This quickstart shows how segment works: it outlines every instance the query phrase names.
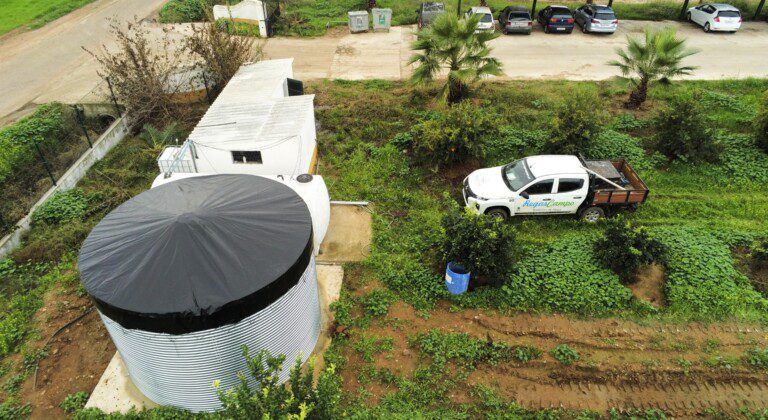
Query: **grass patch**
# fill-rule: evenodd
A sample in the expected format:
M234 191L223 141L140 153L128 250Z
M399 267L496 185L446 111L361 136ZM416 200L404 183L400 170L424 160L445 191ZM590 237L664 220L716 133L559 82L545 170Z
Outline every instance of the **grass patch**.
M94 1L95 0L4 0L0 9L0 35L4 34L20 27L25 26L30 29L36 29L52 21Z

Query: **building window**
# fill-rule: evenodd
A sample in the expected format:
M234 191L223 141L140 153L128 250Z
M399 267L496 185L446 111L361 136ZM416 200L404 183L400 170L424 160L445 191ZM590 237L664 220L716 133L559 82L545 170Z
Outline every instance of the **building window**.
M262 164L262 156L260 151L232 151L233 163L253 164Z

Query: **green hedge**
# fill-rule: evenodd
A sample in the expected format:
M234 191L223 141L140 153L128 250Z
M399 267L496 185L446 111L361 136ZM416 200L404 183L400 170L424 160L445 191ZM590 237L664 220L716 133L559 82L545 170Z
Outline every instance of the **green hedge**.
M163 5L159 12L159 22L166 23L198 22L206 20L206 12L205 7L207 3L203 0L170 0Z
M0 129L0 184L16 172L22 170L31 165L39 159L35 150L35 142L42 148L47 150L56 149L60 142L67 134L67 120L69 116L66 107L59 103L43 104L37 108L33 115L26 117L7 127Z

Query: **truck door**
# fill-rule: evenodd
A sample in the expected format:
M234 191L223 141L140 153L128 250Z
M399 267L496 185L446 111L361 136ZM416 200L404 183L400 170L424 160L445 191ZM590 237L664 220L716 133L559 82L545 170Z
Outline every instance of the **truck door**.
M515 214L547 214L549 202L553 201L554 178L548 179L539 179L522 190L529 195L527 199L519 195L515 200Z
M588 194L588 183L586 178L577 176L565 177L559 178L555 186L556 193L553 194L553 199L550 203L549 207L550 213L575 213Z

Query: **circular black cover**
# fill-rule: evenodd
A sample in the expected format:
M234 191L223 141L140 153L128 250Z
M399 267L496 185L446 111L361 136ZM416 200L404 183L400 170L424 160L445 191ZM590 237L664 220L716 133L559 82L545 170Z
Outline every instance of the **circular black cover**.
M310 261L312 252L312 221L307 205L290 187L271 179L248 175L212 175L178 180L146 191L124 203L107 215L90 233L80 251L78 263L83 284L100 311L126 328L174 334L180 334L207 329L239 321L272 303L297 283Z

